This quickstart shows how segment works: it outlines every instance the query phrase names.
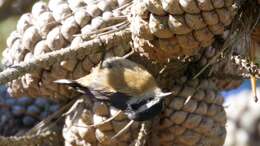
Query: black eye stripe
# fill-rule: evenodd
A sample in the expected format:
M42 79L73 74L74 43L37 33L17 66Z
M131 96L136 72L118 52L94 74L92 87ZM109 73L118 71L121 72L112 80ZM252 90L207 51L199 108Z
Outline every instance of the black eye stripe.
M132 109L133 110L138 110L141 106L145 105L150 102L155 98L151 97L150 98L142 99L144 100L139 100L136 102L132 103L128 102L127 105L128 103L128 108Z
M139 107L137 110L127 109L126 113L127 113L129 119L131 119L137 121L145 121L151 119L157 115L162 111L163 107L163 103L160 99L160 101L156 102L149 108L144 108L145 104Z

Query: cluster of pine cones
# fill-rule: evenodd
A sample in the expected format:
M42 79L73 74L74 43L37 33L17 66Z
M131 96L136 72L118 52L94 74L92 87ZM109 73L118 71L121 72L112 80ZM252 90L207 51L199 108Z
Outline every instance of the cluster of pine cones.
M44 119L51 114L59 110L59 105L56 103L41 97L39 97L35 99L27 97L15 98L9 96L11 95L8 94L5 86L0 86L0 135L8 136L16 134L29 129L33 127L36 124Z
M78 47L80 43L87 41L95 34L104 33L117 25L116 29L125 29L125 25L131 32L133 42L111 45L105 56L123 56L132 49L140 56L129 58L143 65L155 76L162 89L175 91L175 94L167 99L165 108L159 118L158 126L153 127L154 134L152 139L155 145L169 146L173 145L190 146L220 146L224 144L226 133L226 117L223 105L224 100L219 91L236 87L241 84L242 79L225 78L214 75L225 74L239 74L243 70L227 58L218 58L211 62L222 51L220 47L230 30L230 26L236 14L236 1L229 0L114 0L51 0L47 3L41 1L34 4L32 11L21 16L17 24L16 30L12 32L7 40L7 47L4 51L2 62L7 68L40 55L67 47ZM96 66L102 60L102 52L96 52L87 48L88 53L77 53L62 61L40 65L32 71L8 83L8 92L15 97L25 96L34 97L43 96L61 102L74 95L71 91L64 87L53 83L54 80L63 78L76 79L90 73L92 67ZM110 137L116 134L129 120L123 114L114 120L96 128L89 128L88 125L98 123L114 115L118 111L104 103L86 100L84 110L79 113L79 109L75 108L66 116L63 134L66 146L81 146L85 145L96 146L104 146L108 145L121 146L134 145L136 141L140 127L139 123L132 125L128 132L115 141L111 141ZM196 73L209 64L208 68L197 79L191 79ZM72 120L75 113L79 114L77 121ZM165 67L164 72L159 74L160 67ZM185 102L187 98L191 98L186 105Z

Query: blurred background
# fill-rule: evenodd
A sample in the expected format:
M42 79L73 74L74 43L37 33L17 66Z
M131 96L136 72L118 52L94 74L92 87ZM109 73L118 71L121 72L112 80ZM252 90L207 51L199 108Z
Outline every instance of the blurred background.
M260 102L255 103L251 93L251 84L249 80L246 80L239 88L226 91L221 93L225 98L225 105L227 113L228 121L226 126L227 128L227 136L225 146L260 146ZM52 101L47 100L41 97L34 99L24 97L17 99L11 98L6 91L6 87L4 85L0 85L0 135L4 135L7 136L16 134L21 131L26 130L34 125L42 119L59 109L59 105ZM31 6L36 0L0 0L0 53L6 46L6 39L13 29L15 31L16 24L18 19L21 14L26 12L30 10ZM260 82L258 82L258 86L257 91L260 98ZM1 54L0 59L3 58Z
M259 146L260 144L260 103L258 102L254 102L254 98L252 96L251 88L251 84L249 80L246 80L239 88L228 91L222 92L222 94L225 98L225 102L224 106L226 107L226 111L228 119L226 126L227 130L227 135L226 139L225 146ZM260 95L260 84L258 81L257 94Z

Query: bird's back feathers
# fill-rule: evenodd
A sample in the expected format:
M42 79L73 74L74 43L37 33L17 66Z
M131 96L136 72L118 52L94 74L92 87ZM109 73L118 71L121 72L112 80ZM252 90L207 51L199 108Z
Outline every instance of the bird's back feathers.
M101 90L111 92L120 92L125 93L132 96L143 96L149 92L154 91L154 87L158 87L156 82L152 75L140 65L128 60L116 57L114 58L103 61L103 67L99 68L99 67L94 68L90 74L81 78L77 79L77 81L83 85ZM152 95L148 95L146 96L150 96Z

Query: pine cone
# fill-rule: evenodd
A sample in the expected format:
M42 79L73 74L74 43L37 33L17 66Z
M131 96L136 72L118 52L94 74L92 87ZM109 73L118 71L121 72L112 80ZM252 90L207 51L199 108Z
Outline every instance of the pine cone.
M198 53L200 49L211 45L214 40L216 35L221 35L229 24L231 24L234 15L233 0L196 0L198 1L187 0L135 0L132 10L133 16L131 19L131 30L133 33L132 37L134 41L134 47L139 52L150 59L162 62L167 60L168 58L172 58L183 55L190 56Z
M147 141L152 141L154 145L168 146L169 145L196 146L200 145L209 146L221 146L224 142L226 133L225 128L226 116L222 104L224 100L220 95L217 95L217 91L213 81L206 79L189 81L184 77L175 82L172 89L176 94L167 98L165 104L165 108L161 115L160 115L158 123L151 127L153 138L148 137ZM117 110L103 102L94 102L86 96L82 97L83 101L75 106L70 114L66 117L65 124L63 131L63 135L65 139L66 146L77 146L88 145L92 146L101 145L126 146L135 144L140 127L140 123L134 123L128 131L119 137L115 141L111 141L111 137L115 135L118 131L126 125L129 121L123 113L115 119L108 123L101 125L97 128L89 127L89 125L99 123L109 118L117 113ZM185 104L184 103L190 95L191 97L190 101Z
M217 58L213 63L210 63L211 60L219 53L220 53L221 49L217 49L217 47L208 47L201 53L202 55L198 61L194 63L194 66L196 66L197 70L200 70L208 64L210 64L210 65L206 71L205 70L204 75L210 77L214 82L220 91L221 90L228 90L239 87L242 83L243 79L241 78L235 78L231 76L233 75L237 75L242 74L243 70L242 67L234 63L230 56L226 56L225 58L220 58L222 57Z
M232 61L225 59L212 66L213 69L214 67L215 73L213 74L217 75L211 79L216 83L216 84L219 89L219 90L223 91L224 90L228 90L233 89L238 87L242 84L243 80L242 78L236 78L231 76L234 75L239 75L241 72L242 71L238 69L240 68L239 66L234 64ZM230 77L227 75L231 75ZM223 76L223 77L220 76L224 75ZM222 74L221 72L222 70ZM216 71L217 70L219 71Z
M3 64L8 67L23 61L28 61L30 58L69 46L74 47L87 39L85 35L92 33L97 30L106 27L119 23L125 20L122 11L114 10L130 2L127 0L117 0L86 1L80 0L76 1L70 0L50 0L48 5L42 1L36 3L33 7L31 13L24 14L19 20L17 24L17 30L11 33L7 41L7 47L3 53ZM62 78L75 79L83 76L89 73L92 67L99 63L101 58L101 53L95 53L95 50L86 50L86 52L94 52L92 53L72 54L70 58L53 64L44 64L34 69L32 73L28 73L21 77L9 83L9 91L12 96L18 97L28 95L26 96L34 97L41 96L50 97L55 100L64 100L60 97L67 97L71 95L67 89L52 83L52 81ZM107 55L123 56L129 49L129 44L121 44L116 46L111 46L111 51L107 52Z

